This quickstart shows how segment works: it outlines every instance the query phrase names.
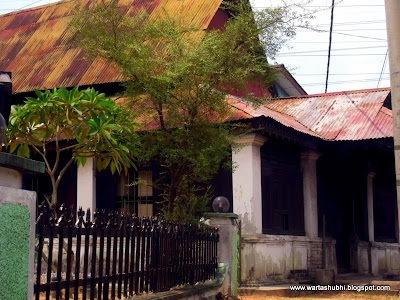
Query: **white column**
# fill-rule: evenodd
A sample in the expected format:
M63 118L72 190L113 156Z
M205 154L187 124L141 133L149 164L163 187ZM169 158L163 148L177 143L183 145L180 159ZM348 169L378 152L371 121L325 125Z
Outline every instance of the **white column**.
M375 173L374 172L370 172L367 176L367 199L368 219L368 232L369 240L370 242L374 242L374 222L373 201L373 179L375 175Z
M93 213L96 208L96 170L95 159L92 157L88 157L85 166L79 166L77 172L77 208L82 207L86 211L89 207L92 213Z
M386 24L387 32L389 67L390 72L391 94L391 98L393 121L393 132L394 148L395 166L396 180L397 202L397 211L395 211L396 217L395 222L395 229L397 241L400 244L400 120L399 116L400 112L400 33L400 0L385 0Z
M232 176L233 184L233 212L240 216L242 223L242 233L247 234L262 233L262 204L261 181L261 165L260 148L266 140L266 138L257 134L245 134L236 140L237 143L241 144L241 148L237 152L233 151L232 156L234 172Z
M313 152L306 152L301 154L301 165L303 181L304 212L304 217L305 233L307 237L315 238L318 237L318 218L317 195L317 177L316 162L320 155L319 153Z

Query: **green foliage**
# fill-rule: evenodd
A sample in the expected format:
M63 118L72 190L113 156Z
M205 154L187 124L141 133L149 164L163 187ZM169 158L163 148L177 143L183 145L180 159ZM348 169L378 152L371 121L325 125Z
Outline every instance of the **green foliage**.
M230 155L234 135L240 132L231 124L219 125L230 117L231 109L226 100L226 95L232 92L243 92L249 101L255 102L260 101L251 94L246 94L246 89L250 83L262 92L267 92L274 79L273 69L268 64L265 52L272 56L280 49L284 40L294 35L295 24L302 21L293 13L289 13L289 7L267 9L258 13L252 13L248 3L225 3L226 9L231 16L223 30L212 30L206 31L186 23L184 19L177 16L170 16L167 11L149 22L146 10L139 10L135 13L128 14L120 11L117 0L94 2L91 7L76 8L78 12L71 23L74 31L76 43L85 50L89 57L103 57L121 70L125 77L125 95L129 100L130 107L137 112L142 123L155 123L158 130L143 133L143 153L141 158L145 161L158 160L165 169L165 178L169 181L164 190L166 203L165 214L175 220L187 213L192 214L209 200L208 193L202 194L199 189L204 188L208 180L218 172L222 162Z
M132 122L131 112L116 104L113 100L106 99L104 94L100 94L93 89L80 90L76 87L70 90L64 88L36 92L36 98L28 97L23 106L13 106L9 121L7 136L8 145L11 153L16 152L17 155L30 158L30 147L42 157L46 165L46 171L49 175L53 186L52 205L57 203L57 189L60 181L67 168L75 161L78 165L84 165L88 157L96 157L97 169L101 170L109 167L113 173L122 171L135 166L134 161L138 151L138 138L135 131L136 123ZM71 155L70 159L66 165L60 166L60 154L67 150ZM57 152L55 160L51 161L48 156L49 147Z

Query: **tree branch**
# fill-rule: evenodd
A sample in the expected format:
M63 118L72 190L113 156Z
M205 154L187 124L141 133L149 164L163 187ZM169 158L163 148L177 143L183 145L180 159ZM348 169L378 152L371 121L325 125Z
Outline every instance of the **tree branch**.
M32 148L39 154L41 155L46 165L46 167L49 171L50 173L51 167L46 157L45 152L42 153L35 145L31 144ZM43 145L43 149L46 149L44 143Z
M56 135L56 159L52 170L51 171L52 174L55 174L55 172L57 169L59 164L60 158L59 144L58 137L58 132Z
M79 146L79 143L75 144L72 145L68 146L67 146L63 148L60 148L59 152L60 150L60 152L71 149L75 148L78 144Z
M71 164L74 162L75 158L73 155L70 160L68 162L62 169L59 174L55 183L56 183L56 187L58 187L58 185L62 177Z
M153 104L156 111L157 112L160 123L160 126L162 130L166 130L164 119L163 112L163 107L161 102L159 103L155 103L153 100Z

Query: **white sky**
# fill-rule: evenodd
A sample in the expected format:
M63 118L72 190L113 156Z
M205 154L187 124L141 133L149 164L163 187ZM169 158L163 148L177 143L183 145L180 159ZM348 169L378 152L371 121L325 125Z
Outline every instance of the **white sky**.
M388 60L386 65L379 83L380 74L384 63L387 48L384 0L335 0L334 19L329 81L328 92L373 88L380 87L390 87L389 77ZM284 48L272 63L284 64L304 89L310 94L323 93L325 89L325 83L329 37L330 7L332 0L314 0L306 6L311 11L317 11L314 18L310 23L318 29L324 30L324 32L317 32L304 29L298 29L297 38L288 43L290 48ZM4 14L15 10L57 2L53 0L0 0L0 14ZM251 0L255 8L277 5L283 0Z
M377 88L387 49L387 43L384 0L335 0L333 31L328 92L373 88ZM295 40L288 43L291 48L282 49L281 54L277 56L276 63L284 64L291 72L295 78L309 94L325 92L325 84L328 52L330 19L332 0L315 0L307 5L307 9L318 10L310 24L325 32L319 32L303 29L299 29ZM388 62L387 61L378 87L390 87ZM281 2L281 0L253 0L253 7L263 7Z

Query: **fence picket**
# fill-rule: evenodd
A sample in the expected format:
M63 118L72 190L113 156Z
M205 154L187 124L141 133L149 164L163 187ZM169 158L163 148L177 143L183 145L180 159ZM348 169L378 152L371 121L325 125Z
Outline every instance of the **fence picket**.
M197 225L172 223L156 217L140 219L135 216L124 216L116 212L95 211L92 222L90 209L86 213L80 208L77 212L73 209L68 212L63 206L58 213L49 211L46 205L40 207L36 228L37 242L35 293L35 300L41 299L40 294L44 292L46 300L53 299L67 299L82 300L91 299L106 300L132 296L144 293L164 291L176 286L204 281L215 277L215 271L217 264L217 253L218 233L216 229ZM47 267L43 268L45 262Z
M86 221L84 224L85 239L84 252L84 256L83 277L83 289L82 294L83 292L82 299L86 300L87 294L87 290L88 270L88 266L89 246L89 237L91 224L90 219L90 209L88 209L86 213Z
M103 272L104 252L104 216L105 212L101 211L99 216L98 229L100 233L100 238L99 243L100 247L99 256L99 260L98 281L98 292L97 299L100 300L102 299L103 291L101 291L105 288L103 285L103 279L104 277Z

